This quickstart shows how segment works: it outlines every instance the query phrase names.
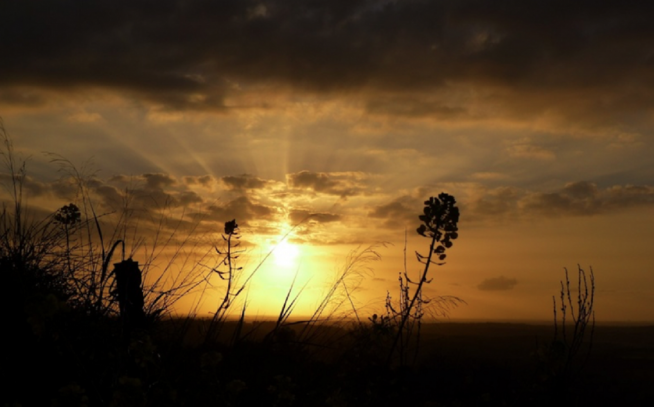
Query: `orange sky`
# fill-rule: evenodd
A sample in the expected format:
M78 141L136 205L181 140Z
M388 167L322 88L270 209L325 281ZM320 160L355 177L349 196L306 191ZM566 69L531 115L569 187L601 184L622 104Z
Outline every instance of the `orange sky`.
M219 243L223 223L236 217L251 258L245 271L291 226L305 219L288 238L298 250L294 260L269 259L258 273L248 297L252 313L276 313L293 272L299 268L298 280L310 280L301 309L309 310L330 277L353 249L388 241L357 292L356 301L368 314L382 310L387 290L395 294L407 229L409 252L426 249L428 242L415 233L424 200L443 191L456 197L461 211L460 234L443 267L435 268L429 294L458 296L468 303L450 312L453 318L498 319L548 319L564 268L593 267L597 282L597 318L603 320L654 321L654 215L654 65L654 30L645 3L556 2L340 1L160 1L154 9L150 2L47 2L38 9L23 2L2 2L3 62L0 66L0 114L17 152L29 158L26 186L31 204L47 211L75 199L76 190L47 153L60 154L86 173L93 199L108 213L120 207L128 195L140 216L139 232L152 240L151 224L165 205L189 227L200 219L196 233L203 244ZM410 254L408 271L416 274L420 266ZM210 311L212 299L207 296L202 313Z

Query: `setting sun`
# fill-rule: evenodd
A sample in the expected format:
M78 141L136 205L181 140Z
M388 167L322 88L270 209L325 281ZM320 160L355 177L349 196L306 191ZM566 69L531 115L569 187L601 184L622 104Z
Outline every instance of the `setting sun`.
M274 263L278 266L287 267L295 266L297 262L297 258L300 254L300 250L298 246L288 242L287 240L284 240L277 245L277 246L273 248Z

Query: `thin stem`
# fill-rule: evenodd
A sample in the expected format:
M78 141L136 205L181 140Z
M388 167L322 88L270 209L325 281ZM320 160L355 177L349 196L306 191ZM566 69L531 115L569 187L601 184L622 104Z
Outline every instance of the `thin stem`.
M391 347L387 361L387 365L390 365L394 351L403 333L403 330L410 313L421 291L423 284L427 281L426 277L428 273L434 251L434 247L437 240L436 235L434 235L431 240L429 254L425 263L425 267L415 292L406 310L404 310L400 324L392 346Z

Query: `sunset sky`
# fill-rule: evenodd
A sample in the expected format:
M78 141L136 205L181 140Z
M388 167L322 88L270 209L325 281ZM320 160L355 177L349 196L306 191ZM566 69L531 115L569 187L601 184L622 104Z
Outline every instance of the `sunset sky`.
M96 203L107 213L119 209L128 191L143 218L140 230L150 240L152 224L165 206L203 235L203 243L219 242L224 222L236 218L248 253L243 261L247 272L295 224L287 244L258 273L248 297L252 314L276 313L296 269L301 281L309 281L302 306L306 313L350 251L386 241L355 297L365 316L382 310L387 291L397 297L397 273L403 269L405 230L408 234L408 271L414 275L421 269L412 252L426 252L429 242L415 233L425 199L445 191L457 199L461 214L458 236L444 266L433 268L427 295L454 295L468 302L449 313L455 319L549 319L565 266L575 274L578 265L595 271L597 320L610 321L654 321L654 29L652 7L647 1L380 1L331 0L253 1L110 1L56 0L37 2L5 0L0 5L0 116L17 152L28 158L26 188L32 206L49 212L75 199L75 189L50 153L64 157L84 173ZM206 298L201 309L206 315L218 299Z

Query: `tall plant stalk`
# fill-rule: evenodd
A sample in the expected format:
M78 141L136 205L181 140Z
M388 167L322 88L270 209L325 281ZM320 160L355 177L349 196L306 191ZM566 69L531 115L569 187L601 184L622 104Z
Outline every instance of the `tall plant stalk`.
M235 219L225 223L224 232L222 237L226 244L226 249L223 251L217 248L215 249L218 254L224 256L218 267L213 270L219 277L227 283L225 294L217 308L213 316L208 328L205 341L208 341L214 338L217 329L223 324L230 307L235 299L241 292L243 287L237 290L234 289L236 282L238 271L242 270L242 267L236 267L235 263L242 251L238 250L240 235L238 231L238 226ZM220 266L225 266L227 270L221 270Z
M386 362L389 366L399 343L400 345L400 362L404 363L405 348L404 344L410 337L414 324L406 324L412 318L419 323L423 315L422 307L427 301L423 299L422 290L424 285L432 282L428 277L431 264L443 265L446 257L445 251L453 245L452 241L458 237L458 231L459 209L453 196L442 192L438 197L432 197L424 203L423 215L418 216L422 223L417 229L417 233L430 239L429 254L425 256L416 251L416 258L424 267L417 282L411 280L406 272L400 276L400 307L399 314L400 322ZM415 286L414 295L410 295L410 285ZM394 313L399 313L391 308Z
M553 346L558 350L558 357L562 358L559 370L552 373L564 379L569 373L578 355L586 343L586 360L590 354L594 335L595 321L594 301L595 287L595 277L591 266L588 275L578 264L577 289L576 298L573 297L568 270L565 267L565 281L561 280L560 305L553 296L554 332ZM561 309L560 322L557 313L557 304ZM583 367L585 359L579 368Z

